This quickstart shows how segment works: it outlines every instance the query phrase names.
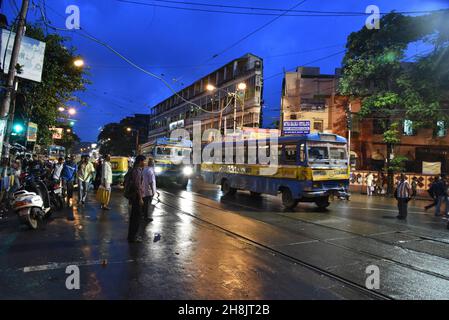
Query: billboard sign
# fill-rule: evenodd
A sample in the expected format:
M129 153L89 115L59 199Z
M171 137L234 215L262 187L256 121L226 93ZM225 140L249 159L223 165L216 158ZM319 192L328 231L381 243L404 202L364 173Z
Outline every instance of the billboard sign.
M63 128L57 128L53 127L49 129L53 132L52 138L56 140L58 140L62 139L63 133Z
M41 79L44 61L44 57L46 44L43 42L27 37L23 37L22 40L19 53L18 63L22 68L22 73L17 74L18 77L38 82L41 82ZM0 50L1 58L0 65L6 75L9 70L9 66L15 38L15 33L1 28L1 37L0 39L1 43Z
M30 142L36 142L37 140L37 136L38 126L36 123L30 122L28 123L27 136L27 141Z
M310 121L308 120L304 120L298 121L295 120L291 121L284 121L283 124L283 135L299 135L310 134Z

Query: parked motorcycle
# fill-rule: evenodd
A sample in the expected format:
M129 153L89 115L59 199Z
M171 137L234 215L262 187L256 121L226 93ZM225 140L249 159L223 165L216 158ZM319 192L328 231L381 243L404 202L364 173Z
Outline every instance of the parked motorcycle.
M18 215L20 221L28 226L32 229L38 229L38 221L40 221L51 216L52 211L57 209L59 205L55 191L57 188L53 189L50 193L46 184L41 180L39 176L33 175L26 175L23 179L23 184L19 191L15 192L13 195L12 208ZM57 191L57 192L62 194L61 190Z
M17 214L21 223L28 225L32 229L38 229L38 221L42 221L43 219L48 217L50 212L50 208L45 208L44 203L41 196L37 195L36 193L25 190L21 190L13 194L14 199L12 203L12 208Z

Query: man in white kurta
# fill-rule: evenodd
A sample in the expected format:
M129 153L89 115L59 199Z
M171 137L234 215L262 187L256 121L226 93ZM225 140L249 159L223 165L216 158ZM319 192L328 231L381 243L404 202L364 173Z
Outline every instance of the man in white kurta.
M106 189L108 193L108 197L104 199L106 200L101 204L101 208L105 210L110 210L110 208L108 207L110 199L111 190L112 178L112 170L110 160L110 155L106 155L103 162L102 169L101 186Z

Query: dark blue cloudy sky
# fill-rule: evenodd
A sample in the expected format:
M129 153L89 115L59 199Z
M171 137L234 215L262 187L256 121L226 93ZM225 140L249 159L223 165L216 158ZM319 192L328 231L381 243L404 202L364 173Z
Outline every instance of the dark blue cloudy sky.
M271 20L273 16L251 16L187 11L123 3L113 0L45 0L47 7L47 15L52 24L63 27L66 6L76 4L81 9L81 27L96 37L107 43L136 63L157 74L163 74L176 90L190 83L229 61L250 52L264 58L264 73L265 77L299 66L343 50L347 36L364 25L365 17L283 17L228 51L205 63L211 57L244 36ZM90 68L92 84L85 93L79 95L89 106L79 108L75 130L84 141L95 141L99 128L106 123L118 121L125 116L135 113L149 113L149 108L172 93L159 81L131 67L104 47L80 36L75 31L69 44L76 46ZM331 11L351 11L364 12L368 5L377 4L382 12L434 10L449 7L449 0L309 0L295 9ZM264 94L265 104L265 122L270 123L279 113L280 96L282 75L265 80ZM191 0L191 2L278 8L289 9L300 0ZM311 65L322 67L322 71L329 73L339 66L343 55L342 53ZM29 17L32 21L39 15L37 9L31 8ZM4 1L3 7L11 18L10 1ZM148 0L135 0L141 2L165 4ZM172 78L182 78L177 82L172 82ZM419 48L410 48L411 53Z

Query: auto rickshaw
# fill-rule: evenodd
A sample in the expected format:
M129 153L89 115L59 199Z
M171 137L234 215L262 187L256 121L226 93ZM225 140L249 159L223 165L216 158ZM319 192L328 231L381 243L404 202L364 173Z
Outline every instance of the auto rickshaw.
M116 185L117 184L123 184L124 180L124 177L128 171L128 157L122 157L112 156L110 162L111 163L112 175L113 175L112 184Z

